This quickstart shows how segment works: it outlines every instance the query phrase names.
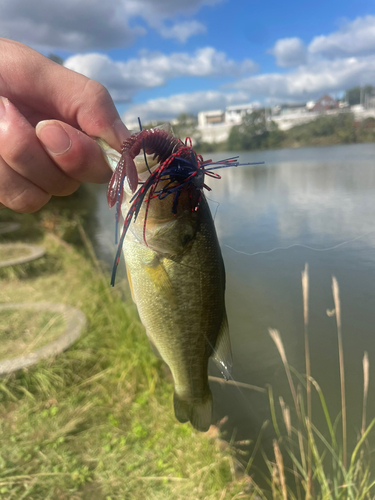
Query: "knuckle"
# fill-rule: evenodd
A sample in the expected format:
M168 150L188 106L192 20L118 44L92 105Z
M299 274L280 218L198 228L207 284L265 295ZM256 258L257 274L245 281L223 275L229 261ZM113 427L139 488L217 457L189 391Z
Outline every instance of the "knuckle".
M2 154L3 158L6 160L9 165L21 165L32 164L35 160L35 156L31 148L27 146L28 141L25 140L15 146Z
M39 193L34 192L33 189L26 188L21 191L13 196L9 196L3 201L6 206L14 211L21 213L32 213L37 211L45 205L49 200L51 196L46 193L41 192Z
M111 99L110 95L107 89L100 83L95 80L89 79L86 84L83 93L85 98L90 97L90 98L100 102L106 102Z

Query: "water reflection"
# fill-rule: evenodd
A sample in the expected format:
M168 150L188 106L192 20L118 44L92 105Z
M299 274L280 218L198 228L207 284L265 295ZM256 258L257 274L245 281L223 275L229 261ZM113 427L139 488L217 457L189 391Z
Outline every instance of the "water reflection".
M334 318L328 317L325 310L333 307L331 292L331 276L335 275L339 281L342 299L350 423L359 428L362 384L361 362L364 350L369 351L370 359L375 360L375 341L373 337L375 286L375 192L374 145L354 146L241 154L241 161L266 161L265 166L249 167L223 172L223 179L211 185L214 189L211 198L220 204L215 220L227 270L227 301L237 379L261 385L271 383L276 391L287 392L286 383L279 356L268 335L268 327L279 329L286 347L289 362L300 371L304 372L301 272L306 261L310 266L310 309L311 313L310 330L313 374L324 389L334 416L340 411L336 329ZM241 403L240 414L232 409L232 419L241 427L242 433L255 435L261 422L269 417L267 402L260 402L259 395L245 394L249 406ZM219 412L225 412L228 407L222 401ZM372 401L369 414L374 414L375 407ZM221 391L215 389L219 402ZM254 407L258 418L254 419Z
M332 309L331 276L336 275L341 289L344 345L346 360L348 403L350 410L348 425L358 429L360 425L362 379L361 367L363 352L367 350L371 361L375 363L375 338L372 332L375 321L375 144L321 148L244 153L240 155L242 162L265 161L265 165L224 170L221 181L210 179L212 191L209 195L227 271L227 306L231 332L234 362L234 375L237 380L261 386L272 384L276 393L287 394L285 375L279 356L268 334L268 327L280 329L290 364L304 373L303 325L301 283L301 272L308 261L310 268L310 335L313 375L326 393L329 407L335 417L340 410L337 342L334 318L326 316L327 308ZM267 398L260 393L213 385L217 419L229 414L229 429L239 428L239 436L256 437L264 420L269 418ZM111 262L114 254L113 234L114 216L107 208L103 190L99 200L99 222L98 237L102 256ZM369 415L375 416L374 401L369 401ZM263 254L278 247L284 248ZM214 155L212 159L220 159L220 155Z

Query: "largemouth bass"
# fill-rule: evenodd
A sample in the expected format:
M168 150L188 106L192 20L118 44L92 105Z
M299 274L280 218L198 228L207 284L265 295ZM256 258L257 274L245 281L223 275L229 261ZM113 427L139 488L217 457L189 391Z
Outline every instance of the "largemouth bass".
M208 363L211 355L225 377L230 377L231 353L227 317L225 307L225 269L210 209L203 193L204 181L204 162L193 150L174 137L169 130L157 129L155 133L148 131L139 134L123 147L122 159L117 165L108 193L110 204L120 203L125 222L117 259L122 248L124 254L131 293L153 349L169 366L174 380L174 409L176 417L182 423L190 421L194 428L200 431L207 431L211 423L212 413L212 396L208 381ZM123 177L135 168L142 183L134 198L130 183L124 181L122 190ZM113 169L118 153L107 149L106 153Z

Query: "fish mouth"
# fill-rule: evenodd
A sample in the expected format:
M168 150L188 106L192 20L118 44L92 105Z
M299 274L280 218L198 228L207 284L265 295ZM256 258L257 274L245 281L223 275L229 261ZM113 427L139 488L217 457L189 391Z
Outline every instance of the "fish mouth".
M146 154L142 151L139 155L134 158L134 162L139 176L142 180L144 180L142 174L147 174L146 179L148 176L150 171L152 172L157 166L159 164L158 160L154 159L154 155L152 155Z

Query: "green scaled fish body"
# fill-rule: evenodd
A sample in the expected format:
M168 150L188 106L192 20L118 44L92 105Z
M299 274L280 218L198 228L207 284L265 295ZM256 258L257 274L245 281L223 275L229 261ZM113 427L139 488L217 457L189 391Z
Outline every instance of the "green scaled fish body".
M153 349L169 365L174 381L174 407L176 418L181 422L189 422L199 431L208 431L212 416L212 397L208 382L208 362L211 355L225 377L229 377L230 361L230 346L224 296L225 288L225 273L223 261L210 209L203 194L197 211L192 211L189 190L180 194L176 215L172 211L173 197L169 196L163 199L155 198L151 200L147 214L146 229L144 234L145 205L140 211L135 222L131 223L123 245L123 249L132 296ZM125 182L126 198L121 206L124 218L129 210L130 190ZM139 176L147 179L141 157L136 163Z
M186 239L182 231L174 231L173 223L162 237L172 237L178 232L180 248L171 256L152 249L138 242L130 235L125 239L124 253L134 301L137 306L142 323L152 344L171 370L175 385L174 406L177 419L181 422L190 421L195 428L203 431L207 430L211 422L212 398L208 383L207 369L209 357L213 354L218 338L226 333L227 325L224 300L225 272L219 247L210 211L206 201L202 200L200 209L190 215L195 219L190 227L186 222ZM154 205L164 202L155 199ZM195 233L190 240L192 229L195 229Z

